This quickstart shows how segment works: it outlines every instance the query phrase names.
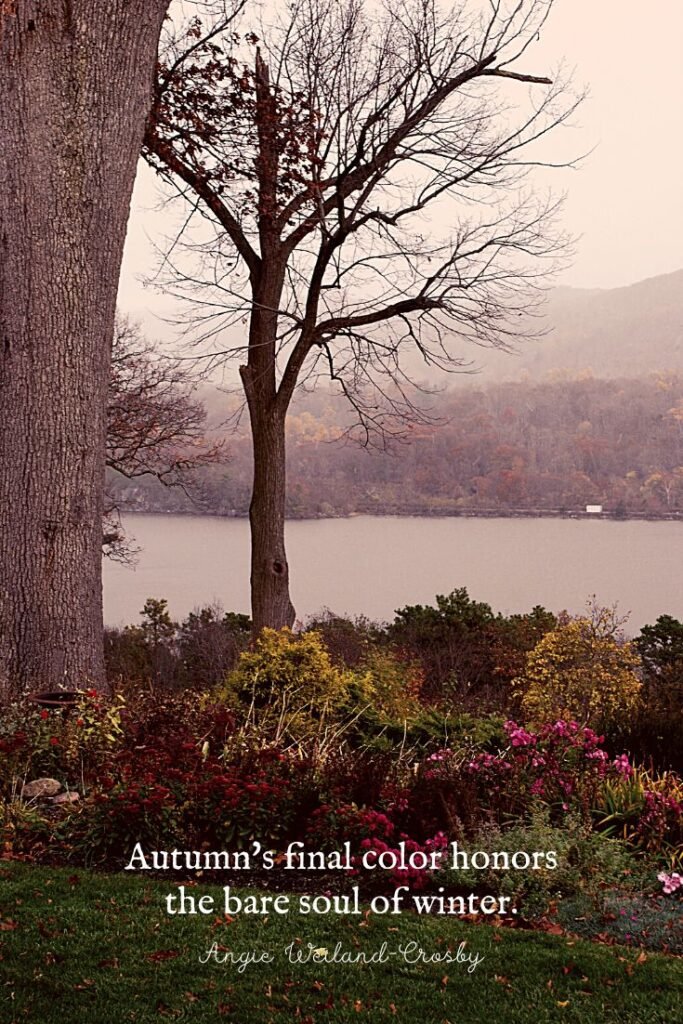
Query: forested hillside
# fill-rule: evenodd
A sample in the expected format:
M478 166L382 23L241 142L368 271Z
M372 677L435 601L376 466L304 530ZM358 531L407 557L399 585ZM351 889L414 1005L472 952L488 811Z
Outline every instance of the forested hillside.
M358 513L453 513L492 510L581 510L590 503L603 504L611 514L669 514L683 510L683 375L671 372L640 379L603 380L584 375L573 379L560 374L541 382L502 383L485 387L469 377L458 389L429 398L432 422L409 425L405 442L394 444L390 451L366 450L344 438L347 410L341 399L320 393L296 404L289 421L288 512L297 517ZM251 467L248 435L239 432L229 437L230 462L200 470L188 491L160 486L156 481L111 479L112 490L121 509L246 515L248 507Z

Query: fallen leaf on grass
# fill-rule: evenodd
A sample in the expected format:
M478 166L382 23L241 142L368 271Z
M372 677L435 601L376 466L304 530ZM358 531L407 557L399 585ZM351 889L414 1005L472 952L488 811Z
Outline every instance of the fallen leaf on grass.
M552 935L564 935L564 930L557 922L553 922L546 918L542 918L539 922L538 926L539 930Z
M145 959L151 962L160 962L176 958L181 954L179 950L168 949L166 950L160 950L152 953L146 954Z
M212 927L212 930L220 927L229 925L233 923L235 919L231 916L226 914L222 916L217 916L214 920Z

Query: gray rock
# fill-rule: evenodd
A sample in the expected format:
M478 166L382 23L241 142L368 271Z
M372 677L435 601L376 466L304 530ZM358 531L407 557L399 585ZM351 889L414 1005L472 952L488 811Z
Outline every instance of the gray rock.
M62 789L62 785L57 780L50 778L41 778L25 784L22 789L21 796L23 800L46 798L56 796Z
M72 791L61 793L51 798L50 802L54 805L64 805L77 802L80 798L78 792Z

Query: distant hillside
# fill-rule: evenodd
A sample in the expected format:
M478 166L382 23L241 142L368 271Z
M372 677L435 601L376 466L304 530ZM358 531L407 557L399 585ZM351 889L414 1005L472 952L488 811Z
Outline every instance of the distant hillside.
M538 380L563 372L572 379L588 370L594 378L611 379L637 378L668 370L683 374L683 269L617 289L582 289L562 287L548 291L544 315L534 317L529 334L545 334L519 341L513 354L452 339L448 350L463 360L474 374L458 373L450 374L426 365L417 350L407 346L402 350L401 365L412 380L448 389L524 379ZM208 386L201 396L214 420L223 417L230 404L223 395ZM235 361L229 368L227 378L238 386ZM316 400L308 396L307 407L316 412ZM327 389L324 379L318 389L324 393ZM323 394L322 405L328 398Z
M573 375L589 368L595 377L638 377L662 370L683 371L683 269L673 273L652 278L627 287L610 290L559 288L549 293L544 321L538 322L550 331L546 336L523 343L515 355L481 349L474 356L485 380L518 379L522 376L541 377L551 371L566 370Z

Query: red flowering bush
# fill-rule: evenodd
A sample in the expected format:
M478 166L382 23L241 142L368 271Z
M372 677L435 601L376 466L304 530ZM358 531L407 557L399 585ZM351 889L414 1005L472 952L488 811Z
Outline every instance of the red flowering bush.
M382 811L358 806L354 804L333 804L325 803L312 813L305 837L306 844L310 849L331 850L341 849L345 842L350 842L352 851L356 852L362 848L362 844L369 840L390 840L396 833L396 827L388 815Z
M183 847L187 848L242 849L254 840L275 845L285 842L289 836L302 833L309 812L318 804L310 762L274 748L240 749L225 757L207 752L204 742L189 740L160 747L145 746L123 750L111 763L81 816L74 823L75 845L101 861L114 862L125 858L137 841L155 848Z
M23 699L3 709L0 725L0 783L5 796L12 790L20 789L24 780L44 776L52 776L71 788L82 786L83 781L94 779L107 759L122 744L124 733L120 723L124 703L120 697L106 697L93 690L81 691L75 707L67 705L49 709L39 707L28 699Z
M300 835L311 811L318 803L313 764L310 760L275 748L266 748L255 750L247 748L232 756L232 760L215 761L204 764L194 780L185 811L185 830L198 839L224 848L241 849L253 840L277 846L288 839Z
M432 882L433 872L430 868L432 852L445 850L449 841L443 831L421 843L406 833L399 830L389 811L385 812L352 804L338 805L323 804L312 816L305 838L307 848L329 851L344 850L347 843L351 854L352 872L355 881L365 889L391 889L398 885L407 885L413 889L423 889Z
M0 796L7 798L22 787L23 782L30 778L52 775L63 781L67 773L65 765L65 718L61 711L39 710L37 706L27 700L21 700L5 708L0 719Z
M31 762L33 749L30 735L26 728L13 727L0 734L0 798L9 799L25 774Z

